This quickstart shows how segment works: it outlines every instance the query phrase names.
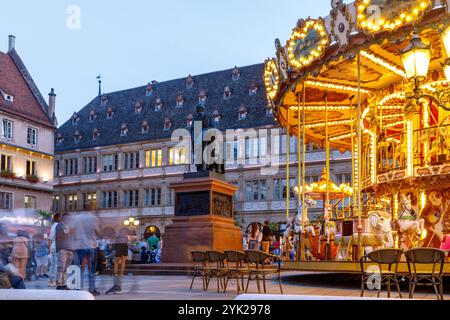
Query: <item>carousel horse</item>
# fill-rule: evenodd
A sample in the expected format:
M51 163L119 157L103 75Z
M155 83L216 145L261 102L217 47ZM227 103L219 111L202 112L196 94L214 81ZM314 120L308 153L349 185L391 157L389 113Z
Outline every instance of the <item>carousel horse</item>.
M288 222L287 228L286 229L284 233L285 238L289 236L293 233L299 233L302 231L302 227L303 223L302 224L303 210L301 202L298 209L298 210L295 216L291 218ZM305 210L307 210L317 205L316 201L311 198L306 198L305 201L305 206L306 204ZM309 226L305 228L306 233L307 232L311 232L312 229L313 234L314 232L314 228ZM309 221L307 217L303 224L308 225L309 225Z
M420 237L425 227L425 223L424 219L418 219L412 207L411 201L410 197L406 197L404 196L402 200L402 206L403 210L400 216L397 221L399 228L399 232L408 234L415 233Z
M392 232L391 221L391 217L389 213L382 211L372 211L374 212L369 212L368 217L369 224L370 228L369 227L369 232L373 234L378 241L378 242L382 244L381 248L390 248L394 247L394 241Z
M406 135L403 135L400 142L394 149L394 158L397 163L398 167L402 167L405 160L405 156L407 148L407 142ZM393 163L394 168L395 167L395 163Z

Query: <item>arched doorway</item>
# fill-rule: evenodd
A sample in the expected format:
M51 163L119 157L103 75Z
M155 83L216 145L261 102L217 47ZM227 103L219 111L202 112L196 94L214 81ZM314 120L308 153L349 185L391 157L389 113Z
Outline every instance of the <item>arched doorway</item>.
M161 233L159 228L155 226L148 226L145 230L144 234L144 238L147 239L151 236L152 233L156 233L154 234L159 238L161 238Z

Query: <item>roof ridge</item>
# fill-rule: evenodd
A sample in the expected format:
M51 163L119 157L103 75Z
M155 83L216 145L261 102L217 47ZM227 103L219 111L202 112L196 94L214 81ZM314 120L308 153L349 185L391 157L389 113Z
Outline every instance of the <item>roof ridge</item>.
M15 49L13 49L7 53L10 57L19 72L32 93L34 97L40 106L45 116L53 128L55 127L52 120L48 114L48 110L49 106L48 105L37 86L28 70L19 55Z

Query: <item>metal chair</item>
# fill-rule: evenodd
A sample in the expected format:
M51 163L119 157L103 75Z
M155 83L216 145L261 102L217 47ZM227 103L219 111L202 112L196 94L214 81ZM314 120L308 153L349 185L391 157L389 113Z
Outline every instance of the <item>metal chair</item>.
M193 274L192 281L190 287L191 291L196 277L201 277L203 290L206 291L206 266L207 256L206 252L200 251L193 251L191 252L193 264Z
M281 281L281 268L279 260L278 265L275 269L272 264L270 267L265 266L266 261L273 259L278 257L261 251L248 250L246 252L249 269L248 279L245 292L247 293L250 281L254 278L257 282L258 292L261 293L260 282L261 279L263 282L264 293L266 293L266 276L272 274L277 275L277 277L281 294L283 294L283 291Z
M390 299L391 291L391 283L393 280L401 299L402 297L398 279L399 275L398 272L398 267L403 251L399 249L379 249L371 252L360 259L361 277L361 297L363 297L367 280L374 280L378 288L377 297L380 297L381 289L382 285L387 285L387 295ZM366 270L363 263L368 260L375 263L377 266L376 270ZM393 271L392 268L393 264L395 266Z
M216 251L206 251L207 258L206 281L206 290L208 290L210 281L213 277L217 279L217 292L224 288L224 280L226 273L224 262L226 258L224 253Z
M433 248L416 248L406 251L405 254L407 261L409 276L409 298L413 298L416 286L433 286L438 299L439 300L444 300L443 291L443 272L445 261L445 252L441 250Z
M239 282L241 281L242 291L244 291L244 276L248 276L249 272L247 261L247 257L245 253L240 251L225 251L226 261L226 276L225 281L224 292L226 292L229 280L232 279L236 279L237 285L237 292L239 295L241 287Z

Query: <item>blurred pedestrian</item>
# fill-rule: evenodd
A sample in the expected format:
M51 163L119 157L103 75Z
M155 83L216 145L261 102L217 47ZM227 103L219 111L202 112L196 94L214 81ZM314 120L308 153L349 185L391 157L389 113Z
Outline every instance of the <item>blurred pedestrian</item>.
M56 213L53 217L53 223L50 230L50 234L48 240L50 255L50 284L49 282L50 287L55 287L56 285L57 267L57 263L56 240L56 228L59 222L61 222L62 215L60 213Z
M270 249L270 244L272 240L272 234L273 234L271 229L269 226L269 221L265 221L264 224L264 226L262 232L263 237L262 238L261 245L262 249L261 250L266 253L269 253Z
M73 229L71 229L70 224L68 217L68 214L65 214L60 222L57 224L55 232L55 246L57 254L57 290L67 290L67 268L72 264L73 258Z
M49 254L48 241L43 235L39 234L37 234L34 240L35 244L35 259L37 268L36 269L36 277L37 279L42 278L49 278L49 275L47 274L48 264L48 256Z
M159 250L160 246L160 240L156 235L155 233L151 233L151 235L147 241L150 249L151 248L153 247L154 244Z
M84 272L86 267L88 268L89 282L89 291L92 295L96 296L100 294L96 289L96 285L95 278L97 270L97 238L100 233L98 224L98 220L91 212L84 212L74 217L74 224L75 246L81 268L82 284L83 285Z
M114 271L113 275L114 279L114 283L113 287L104 293L109 294L117 293L122 291L122 276L123 278L126 263L128 254L128 229L122 228L112 242L112 248L115 253ZM119 265L120 267L120 274L119 271Z
M27 274L27 264L29 257L29 243L27 233L23 231L17 231L17 237L13 241L13 247L11 255L14 266L18 269L18 273L21 278L25 279Z

